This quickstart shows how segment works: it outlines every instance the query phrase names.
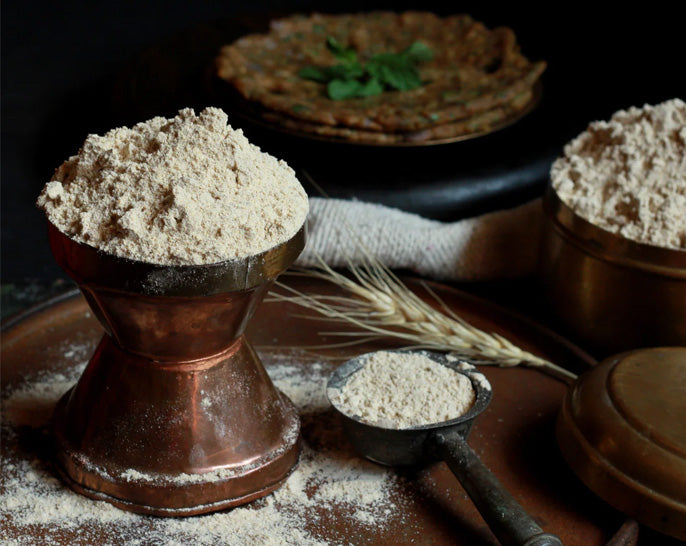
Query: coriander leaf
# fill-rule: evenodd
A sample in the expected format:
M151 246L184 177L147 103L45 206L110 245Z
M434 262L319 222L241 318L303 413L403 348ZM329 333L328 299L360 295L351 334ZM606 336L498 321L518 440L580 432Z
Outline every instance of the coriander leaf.
M388 66L384 67L384 80L386 84L395 89L402 91L414 89L421 86L421 77L416 67L410 65L404 66L400 64L396 66Z
M341 100L353 98L360 98L377 95L383 92L383 86L377 78L372 78L367 81L363 82L356 80L345 80L335 79L328 83L327 90L329 97L334 100Z
M354 48L344 46L334 36L327 36L326 47L339 62L333 66L325 67L308 66L300 70L298 75L303 78L327 84L327 95L334 100L365 97L381 94L386 89L405 91L420 87L422 83L417 63L433 59L433 53L429 47L420 42L415 42L400 53L380 53L375 55L363 66L358 60Z
M322 83L326 83L334 79L341 79L345 80L358 78L364 75L364 69L359 63L355 62L349 66L345 66L340 64L322 68L313 66L307 66L301 69L298 73L299 77L315 81Z
M359 89L357 97L365 97L372 96L380 94L384 91L383 85L376 77L372 77Z
M421 80L418 69L406 58L402 56L394 54L377 54L366 64L365 68L370 75L379 79L380 82L394 89L403 91L412 89L421 86Z
M357 63L357 54L354 48L346 48L332 36L327 37L327 47L335 57L345 65L351 65Z
M363 85L362 83L356 80L348 80L334 79L328 83L327 88L328 96L334 100L342 100L357 97Z
M313 66L307 66L298 71L298 76L305 79L316 81L321 83L325 83L329 81L329 77L327 69L324 69Z
M419 41L416 41L400 54L406 56L410 59L415 62L427 62L433 60L433 53L429 46Z
M347 65L335 65L328 68L329 76L329 80L334 79L354 79L361 78L365 72L363 66L358 62L356 61Z

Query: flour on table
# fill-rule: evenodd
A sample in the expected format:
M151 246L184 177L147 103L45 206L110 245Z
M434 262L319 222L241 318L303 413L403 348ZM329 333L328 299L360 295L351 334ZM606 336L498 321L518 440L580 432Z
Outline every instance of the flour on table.
M308 363L308 374L305 378L296 356L263 354L262 358L275 385L294 402L302 419L304 435L303 448L298 466L283 486L264 498L234 509L188 518L156 518L119 510L106 502L96 501L73 492L56 477L51 465L52 456L47 424L57 399L80 377L85 362L58 373L42 373L2 392L2 480L0 484L0 537L17 536L16 529L23 530L18 537L7 543L22 546L34 545L36 533L40 533L42 544L49 546L97 543L101 546L134 546L163 545L167 546L264 545L320 546L326 544L355 544L355 537L325 536L334 521L348 520L347 527L381 529L402 517L402 497L397 494L402 480L393 470L368 462L341 443L341 431L335 425L335 415L330 409L325 390L330 369L317 362ZM68 533L76 533L81 542L72 542ZM28 438L34 448L25 450Z

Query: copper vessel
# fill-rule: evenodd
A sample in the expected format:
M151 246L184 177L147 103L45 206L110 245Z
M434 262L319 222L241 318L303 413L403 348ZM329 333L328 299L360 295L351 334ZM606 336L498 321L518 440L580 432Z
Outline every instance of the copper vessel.
M556 434L562 455L572 469L587 487L608 503L644 524L664 534L686 541L686 396L686 347L658 347L628 351L608 358L580 376L566 394L557 419Z
M54 429L59 472L71 487L81 493L139 513L172 516L193 515L238 505L263 496L280 486L297 463L300 449L299 416L290 401L275 388L243 332L272 281L294 261L304 246L304 227L290 240L263 253L242 259L197 266L162 266L120 258L76 242L50 224L49 233L51 248L57 262L77 283L106 332L77 384L61 399L54 413Z
M545 222L541 248L539 270L551 309L571 333L600 355L607 356L622 351L643 347L670 345L686 345L686 251L659 247L629 240L592 224L579 216L560 200L553 188L549 187L544 197Z

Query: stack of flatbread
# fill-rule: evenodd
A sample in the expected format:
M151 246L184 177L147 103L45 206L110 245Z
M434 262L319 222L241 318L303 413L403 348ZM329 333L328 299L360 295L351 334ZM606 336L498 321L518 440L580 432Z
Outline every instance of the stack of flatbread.
M247 35L222 48L216 60L216 74L250 104L264 121L284 129L316 137L372 144L427 143L487 133L521 116L533 104L539 79L545 68L545 61L532 62L522 55L514 33L509 27L490 29L466 15L440 17L430 12L371 12L352 14L325 14L295 15L272 21L268 33ZM418 40L432 48L433 59L419 65L422 86L406 91L386 91L375 96L338 100L328 98L325 84L299 77L299 73L306 66L332 66L338 61L326 45L329 36L355 50L361 63L376 54L403 51Z

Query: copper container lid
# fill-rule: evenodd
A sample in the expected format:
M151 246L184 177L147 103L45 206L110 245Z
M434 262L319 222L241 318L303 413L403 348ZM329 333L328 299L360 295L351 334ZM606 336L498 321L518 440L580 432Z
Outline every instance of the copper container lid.
M686 347L662 347L627 352L607 359L581 376L566 395L557 422L557 439L563 455L570 466L587 486L611 505L655 530L686 541Z
M559 198L553 188L549 187L544 197L545 222L540 255L539 271L551 309L569 331L598 353L605 356L643 347L686 345L686 251L640 243L602 229L579 216Z

